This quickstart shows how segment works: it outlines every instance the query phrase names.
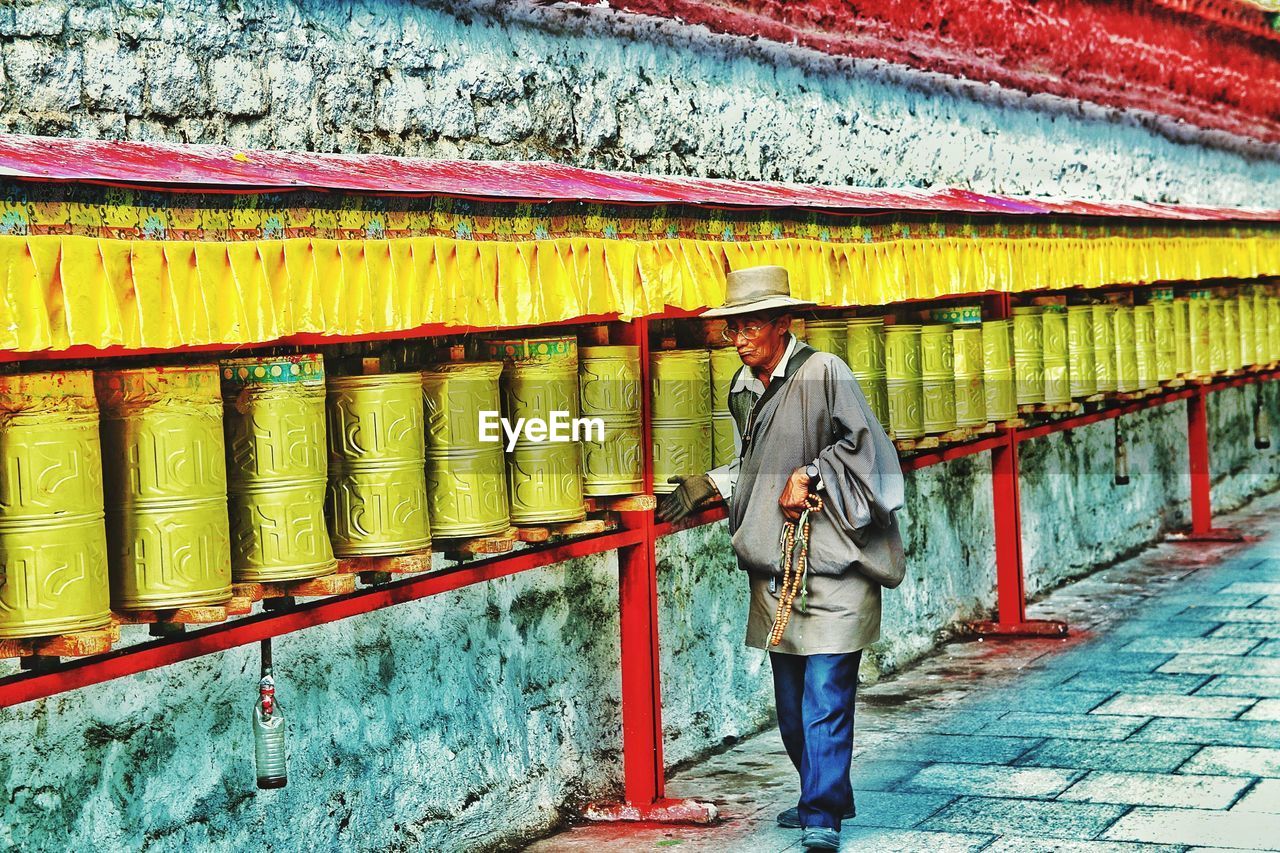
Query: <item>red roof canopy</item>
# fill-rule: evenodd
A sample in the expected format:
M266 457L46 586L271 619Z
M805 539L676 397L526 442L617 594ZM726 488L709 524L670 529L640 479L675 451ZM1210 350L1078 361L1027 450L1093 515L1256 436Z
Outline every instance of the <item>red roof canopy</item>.
M234 191L331 190L387 194L440 195L469 198L542 202L571 200L627 204L678 204L756 208L800 208L849 213L900 211L1019 215L1069 215L1187 220L1280 221L1280 210L1241 209L987 195L960 189L884 189L730 180L597 171L543 162L491 161L443 161L385 156L246 150L207 145L103 141L0 134L0 174L35 180L123 184L162 190Z

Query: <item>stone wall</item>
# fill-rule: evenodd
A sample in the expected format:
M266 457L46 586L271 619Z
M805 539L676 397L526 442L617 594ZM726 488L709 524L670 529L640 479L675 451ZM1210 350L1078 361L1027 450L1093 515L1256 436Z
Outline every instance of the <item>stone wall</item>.
M211 849L475 850L524 833L542 831L561 819L560 805L610 793L620 775L617 577L615 556L603 554L277 638L273 643L279 694L289 727L289 786L260 793L255 787L250 719L258 675L258 649L245 647L18 707L0 715L6 748L0 769L0 848L27 851L178 850Z
M1220 149L1177 143L1106 111L893 69L853 63L730 37L711 37L698 28L633 19L607 10L490 0L170 0L36 0L0 6L0 130L54 135L225 143L237 146L405 154L447 158L548 159L584 166L715 176L892 186L956 185L979 191L1265 206L1280 188L1280 164Z
M0 131L449 157L548 158L577 165L703 175L898 186L952 184L982 191L1263 206L1280 188L1280 165L1217 148L1177 144L1127 121L893 70L875 69L589 10L490 2L195 0L39 1L0 5ZM0 713L0 737L10 746L0 764L0 847L28 850L176 849L191 846L374 849L484 850L544 831L583 801L617 795L620 737L616 560L610 555L530 572L281 638L275 644L281 696L290 720L291 783L279 792L254 790L248 716L256 682L257 650L239 649ZM1185 514L1185 414L1176 406L1126 418L1134 474L1127 488L1111 484L1111 423L1023 445L1027 588L1039 592L1151 541ZM666 757L683 762L768 723L772 694L762 653L741 647L746 591L720 524L671 536L660 543L659 590ZM985 454L911 474L902 525L911 568L904 585L886 597L883 639L867 658L866 678L917 659L954 620L986 615L995 602L989 458ZM1280 483L1280 454L1252 451L1250 390L1215 393L1211 406L1216 504L1223 509ZM1273 424L1280 420L1275 390L1268 397Z

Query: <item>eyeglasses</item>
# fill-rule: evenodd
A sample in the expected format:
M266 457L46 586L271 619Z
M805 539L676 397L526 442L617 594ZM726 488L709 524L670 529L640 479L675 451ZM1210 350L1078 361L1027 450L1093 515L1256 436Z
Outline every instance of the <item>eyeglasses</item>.
M748 340L754 340L768 324L750 324L739 328L727 327L720 333L723 340L729 343L735 343L738 336L741 335Z

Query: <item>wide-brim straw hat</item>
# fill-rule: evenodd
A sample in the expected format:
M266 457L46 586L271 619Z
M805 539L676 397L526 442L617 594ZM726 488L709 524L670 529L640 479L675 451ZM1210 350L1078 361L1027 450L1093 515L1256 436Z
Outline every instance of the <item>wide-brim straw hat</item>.
M756 266L730 272L726 278L726 300L722 306L704 311L700 317L711 318L747 314L786 308L798 308L813 307L816 303L791 297L788 272L782 266Z

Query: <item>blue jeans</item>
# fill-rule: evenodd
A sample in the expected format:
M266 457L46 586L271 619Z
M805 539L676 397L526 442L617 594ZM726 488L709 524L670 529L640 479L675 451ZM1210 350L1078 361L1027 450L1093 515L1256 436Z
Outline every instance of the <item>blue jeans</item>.
M852 653L836 654L795 655L770 652L779 727L784 745L801 778L801 795L798 806L801 825L840 830L842 816L848 812L854 802L850 774L854 726L854 705L861 654L861 650Z

